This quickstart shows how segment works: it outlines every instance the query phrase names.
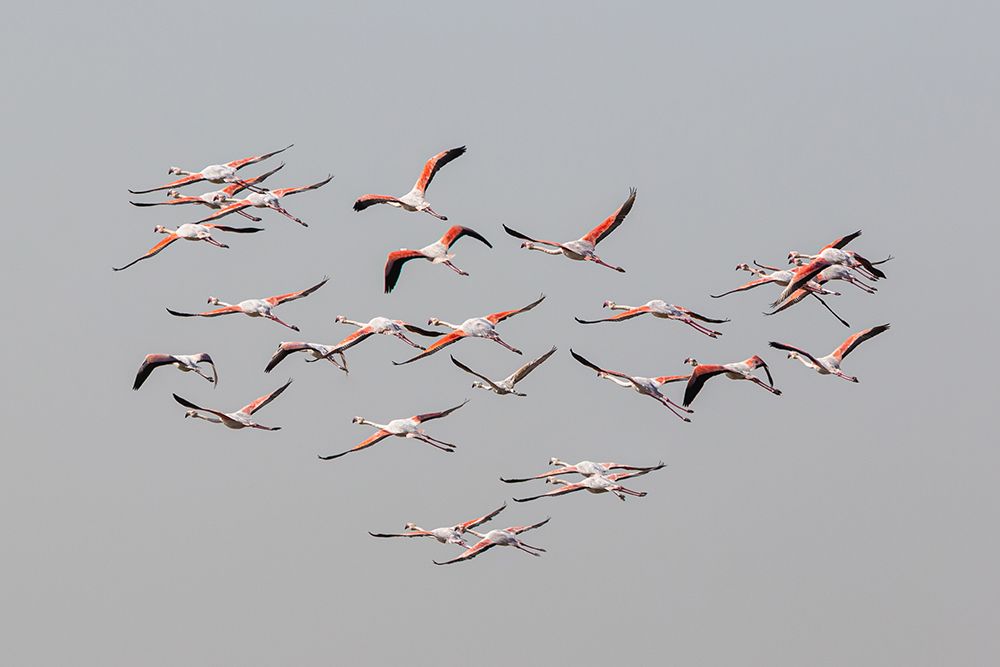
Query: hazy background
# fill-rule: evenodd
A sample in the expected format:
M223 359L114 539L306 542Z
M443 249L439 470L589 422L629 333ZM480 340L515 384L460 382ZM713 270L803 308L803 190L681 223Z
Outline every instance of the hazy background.
M7 664L172 665L614 663L704 665L983 664L998 655L999 456L992 416L998 398L993 372L978 365L996 345L996 181L1000 159L1000 9L989 3L866 2L810 9L797 2L668 4L582 3L371 3L367 5L98 3L77 6L21 5L0 24L4 87L5 279L2 611ZM193 221L207 208L133 209L126 189L165 184L170 164L191 170L292 144L270 187L302 185L336 174L330 186L285 200L308 230L268 211L256 236L221 235L231 250L183 242L121 274L110 271L156 243L151 227ZM353 329L333 323L334 316L462 319L526 304L544 292L545 304L500 328L524 359L484 341L464 341L449 351L497 378L556 343L560 352L521 386L525 400L476 391L444 354L401 368L412 349L393 339L374 338L350 353L351 376L292 356L268 376L261 371L279 340L337 341ZM446 569L430 564L458 551L431 541L371 539L365 531L397 531L409 520L429 528L463 521L544 486L503 486L496 476L540 473L551 456L670 465L632 484L650 493L642 500L583 495L510 506L493 527L553 519L529 541L550 550L538 560L507 548ZM781 262L790 248L808 252L861 227L865 234L850 247L872 258L895 254L874 298L840 282L830 303L853 325L850 331L808 301L773 319L760 316L776 289L708 299L746 279L732 269L740 261ZM385 252L435 241L447 225L385 206L354 214L350 205L360 193L406 193L427 156L464 143L469 153L441 171L428 193L435 209L489 237L495 249L461 241L456 261L470 278L422 263L408 265L394 294L381 294ZM609 367L646 375L681 373L685 356L725 363L759 353L771 363L780 399L745 383L715 381L698 398L694 423L684 425L653 401L597 379L569 357L570 347ZM600 253L628 274L522 251L499 224L555 240L578 238L622 203L631 185L639 188L636 207ZM460 446L453 456L399 439L327 464L315 455L345 450L372 432L350 423L356 413L379 422L449 407L468 397L470 404L429 431ZM732 321L719 341L659 319L582 328L571 317L598 317L605 298L636 305L657 297ZM178 319L163 309L200 310L210 294L231 302L305 288L326 274L333 279L321 291L277 311L303 333L249 318ZM258 417L282 432L238 432L185 419L169 393L231 411L292 376L296 383ZM766 346L774 338L826 354L853 331L884 322L893 330L861 347L844 365L860 384L819 376ZM195 376L160 369L137 394L129 388L144 353L203 351L215 356L222 379L217 391ZM277 165L276 159L240 171L248 177Z

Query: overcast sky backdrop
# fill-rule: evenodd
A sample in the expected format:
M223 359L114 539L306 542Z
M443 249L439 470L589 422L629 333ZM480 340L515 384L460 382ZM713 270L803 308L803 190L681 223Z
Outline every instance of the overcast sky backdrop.
M2 599L5 663L23 665L530 664L981 665L997 656L1000 595L995 373L973 365L995 353L997 316L993 272L1000 145L998 5L899 1L806 8L802 3L370 3L366 6L272 3L21 5L0 24L4 92L5 280ZM295 356L267 376L261 371L279 340L337 341L350 331L333 317L454 321L527 304L543 292L549 298L535 310L504 323L500 332L528 358L558 344L559 353L521 385L528 399L482 393L442 354L400 369L412 348L380 336L350 352L351 375ZM130 207L126 189L165 184L171 164L192 169L294 144L271 187L308 184L335 173L330 186L286 200L308 229L265 211L262 234L225 237L229 250L182 242L120 274L110 271L156 243L152 227L195 221L206 209ZM582 495L508 506L493 527L553 519L528 540L549 550L541 559L506 548L446 569L430 564L458 551L431 541L371 539L365 531L397 531L409 520L429 528L463 521L545 485L510 487L496 478L540 473L551 456L670 466L634 482L646 499ZM865 234L850 247L872 258L895 254L875 297L840 282L830 303L853 325L849 331L811 301L773 318L760 316L777 290L707 298L744 280L739 261L782 263L790 248L808 252L858 228ZM470 277L425 264L408 264L395 293L383 295L380 277L386 251L429 244L448 226L428 216L379 207L355 214L350 205L360 193L406 193L427 156L465 143L469 152L439 173L428 195L437 210L489 237L495 248L461 241L456 261ZM652 376L684 372L684 357L722 363L762 354L784 394L777 398L746 383L713 381L698 399L693 424L683 424L654 402L597 378L569 357L570 347L611 368ZM578 238L621 204L632 185L639 189L633 213L600 249L627 274L521 250L500 224L554 240ZM469 396L471 403L429 431L459 446L453 455L399 439L327 464L315 456L347 449L371 434L352 415L380 421L453 406ZM719 341L659 319L583 328L571 319L600 317L606 298L635 305L656 297L731 320ZM278 311L301 335L260 319L174 319L163 309L200 310L210 294L230 302L305 288L327 274L327 287ZM892 330L858 349L844 364L860 385L819 376L766 346L775 338L826 354L852 331L886 322ZM296 382L258 417L282 432L236 431L187 419L170 394L231 411L289 378ZM214 355L222 378L217 390L193 375L159 370L137 394L129 388L143 354L201 351ZM449 348L464 363L501 378L525 359L475 339ZM242 170L247 177L277 165L277 159Z

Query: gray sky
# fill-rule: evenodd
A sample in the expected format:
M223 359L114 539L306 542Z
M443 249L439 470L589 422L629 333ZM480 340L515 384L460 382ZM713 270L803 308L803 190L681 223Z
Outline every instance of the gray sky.
M993 378L970 365L995 345L997 318L986 255L959 254L996 246L995 199L1000 139L998 9L989 3L847 3L830 10L770 2L662 6L576 3L409 3L386 7L100 3L61 9L23 4L0 25L4 74L7 298L3 576L5 655L12 664L363 664L399 660L446 665L544 661L783 665L983 664L998 652L998 454L988 415L998 396ZM549 296L536 310L504 323L500 332L530 358L557 344L560 352L522 385L528 399L479 392L442 354L399 369L411 348L381 336L351 351L351 376L292 357L269 376L261 372L278 341L301 338L273 323L244 318L172 319L163 308L200 309L209 294L231 301L305 288L327 273L333 279L320 292L278 311L310 340L332 343L349 332L334 316L461 320ZM164 184L170 164L192 169L292 144L271 187L302 185L335 173L332 184L286 202L308 230L265 211L262 234L225 238L231 250L181 243L123 273L110 272L157 242L151 227L193 221L200 208L131 208L126 189ZM775 293L764 289L715 301L706 295L740 284L738 261L781 262L790 248L808 252L861 227L854 249L873 258L895 254L874 298L845 285L831 302L856 330L891 321L892 331L866 344L844 364L860 385L818 376L766 346L774 338L825 354L851 333L813 303L774 317L759 316ZM627 502L591 495L510 505L496 527L554 518L529 541L550 550L540 559L502 548L462 566L434 567L455 550L432 542L371 540L364 531L445 525L487 512L516 492L496 477L541 472L550 456L670 466L633 484L650 495ZM469 279L430 265L408 265L394 294L381 294L381 269L387 250L430 244L447 226L426 216L379 207L357 215L349 207L364 192L403 194L429 155L465 143L469 152L439 173L428 195L437 210L489 237L495 249L461 241L457 259ZM682 424L654 402L597 379L569 357L570 346L601 364L642 375L681 373L684 357L727 363L758 353L770 362L782 398L741 383L714 381L697 400L693 424ZM520 250L500 222L544 238L575 239L622 203L631 185L640 193L630 217L600 248L625 274ZM335 462L319 463L315 454L344 450L370 435L351 416L381 421L452 406L470 396L470 405L430 429L459 448L453 456L397 439ZM571 317L599 317L604 299L640 304L655 297L730 319L718 341L662 320L582 328ZM185 419L169 393L230 411L291 377L296 383L259 416L282 432L236 432ZM216 357L222 379L216 391L194 376L161 370L136 394L129 387L144 353L204 351ZM501 377L524 360L485 341L464 341L450 350L473 368ZM259 174L278 160L241 171Z

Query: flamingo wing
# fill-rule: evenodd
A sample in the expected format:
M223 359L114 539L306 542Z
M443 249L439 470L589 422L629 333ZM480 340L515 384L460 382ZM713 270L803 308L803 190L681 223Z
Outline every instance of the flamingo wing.
M666 464L661 461L658 465L640 469L634 469L623 472L607 474L604 477L613 481L617 481L644 475L654 471L662 469Z
M446 346L450 345L467 336L466 332L460 331L454 331L439 339L429 346L424 351L409 359L403 362L391 362L395 365L404 365L426 357L435 353Z
M234 233L254 233L263 231L263 228L259 228L251 227L247 228L239 227L233 227L208 223L208 224L203 225L220 231Z
M887 278L886 274L876 267L874 263L857 253L853 253L853 257L877 278L882 279Z
M275 390L256 399L242 408L240 411L251 415L271 402L287 389L292 382L290 378L285 384Z
M561 485L557 488L545 493L533 496L522 498L513 498L513 502L528 502L540 498L558 496L582 490L585 487L583 482L576 482L576 483Z
M693 311L687 308L679 307L680 310L689 316L695 319L706 322L718 324L725 323L731 321L728 318L724 319L715 319L704 316Z
M540 296L540 298L524 307L517 309L493 313L485 316L485 319L495 325L509 318L532 309L539 304L546 298L544 294Z
M861 230L847 235L838 239L823 247L824 248L820 251L832 248L841 249L862 234Z
M252 206L251 201L244 199L237 202L229 204L207 216L197 221L196 224L208 222L228 215Z
M113 271L120 271L128 268L142 260L147 259L156 255L179 238L181 238L175 234L169 234L145 253L145 254L123 266L119 267L113 267Z
M207 363L212 367L213 385L217 387L218 381L218 376L217 369L211 356L207 353L199 353L195 358L195 363Z
M391 196L374 194L364 194L354 202L353 209L359 212L373 205L394 202L398 203L399 199Z
M432 420L445 417L462 407L468 402L467 398L463 403L443 411L415 415L411 419L418 424Z
M647 306L642 306L636 308L630 309L608 318L593 320L585 320L578 318L574 318L578 323L585 324L590 324L606 322L614 322L621 321L633 318L652 311L651 308Z
M282 169L286 164L282 162L279 166L263 174L253 177L245 179L239 183L231 183L221 190L226 196L231 197L245 189L247 185L254 185L263 182L272 175Z
M450 355L452 362L458 367L464 371L482 380L492 387L494 390L499 391L500 387L487 377L473 370L458 360L452 355Z
M434 177L441 168L450 162L464 154L467 151L465 146L458 147L443 151L434 156L427 161L424 166L420 176L416 182L414 188L416 191L423 193L430 184Z
M199 173L188 175L164 185L144 190L135 190L129 189L128 191L133 194L145 194L157 191L176 188L179 187L204 180L200 172Z
M391 435L388 431L383 430L379 430L370 437L348 450L337 454L327 456L319 455L320 460L332 460L346 455L372 446Z
M515 526L507 527L505 530L514 534L520 534L542 526L550 521L550 517L542 521L531 525L521 526Z
M494 246L484 237L474 230L470 228L457 225L453 225L438 241L447 248L449 247L459 239L466 236L476 239L491 248Z
M435 565L446 565L471 559L477 556L495 546L496 544L484 538L455 558L443 562L433 561Z
M389 293L393 290L397 283L404 264L412 259L421 258L428 259L421 252L414 250L401 249L388 254L384 269L384 293Z
M311 294L319 289L328 282L329 278L325 276L320 282L313 286L300 291L269 297L263 300L272 306L276 306L286 302L305 297Z
M374 332L371 326L366 326L360 328L353 332L337 343L333 345L333 349L330 354L332 355L335 352L342 352L370 337Z
M890 328L890 324L884 324L867 329L857 333L846 339L832 354L839 360L843 359L862 343L867 340L884 332Z
M555 247L562 247L562 244L544 240L535 239L510 228L504 224L503 227L506 233L516 238L534 243L549 245Z
M305 186L283 188L271 190L272 194L280 198L305 191L317 189L327 184L333 179L333 175L329 175L325 180Z
M707 380L727 371L722 365L712 365L704 364L696 367L690 376L685 391L683 405L685 407L689 406L701 390Z
M312 349L310 344L305 342L281 342L265 368L263 372L269 373L290 354L303 350Z
M685 375L678 375L660 376L653 379L660 385L683 381L686 381L690 379L690 374Z
M729 294L749 290L762 285L774 282L772 278L766 276L752 280L740 286L717 295L708 295L712 298L720 298Z
M520 381L543 363L557 351L557 347L553 346L550 350L539 357L527 363L514 372L511 376L512 383L516 383Z
M403 321L397 320L396 323L409 331L423 336L436 338L445 334L442 332L431 331Z
M214 317L234 313L242 312L239 305L231 305L210 311L198 313L185 313L172 310L168 308L166 309L171 315L182 317Z
M139 207L148 207L166 205L172 205L198 203L205 203L198 197L178 197L159 202L139 202L129 201L130 204Z
M621 225L625 218L631 210L636 198L637 190L631 187L629 197L620 207L600 224L585 235L582 240L589 242L596 245Z
M769 346L773 348L791 352L795 352L807 358L814 363L817 367L822 368L823 366L815 357L805 350L791 345L775 341L770 341Z
M369 535L373 537L383 538L406 537L406 538L417 537L432 536L433 534L428 531L412 531L405 533L388 534L380 533L374 533L369 531Z
M170 364L174 362L174 356L166 354L147 354L140 366L134 381L133 390L138 390L149 376L153 370L161 366Z
M256 163L262 161L287 150L295 144L291 144L282 149L260 155L252 156L226 163L226 166L236 169L239 169L247 165Z
M463 532L475 528L484 523L494 518L506 508L506 502L502 506L487 514L472 520L460 524L459 532Z
M572 465L553 469L527 478L499 478L502 482L509 483L517 483L524 482L551 477L559 475L579 473L577 466Z
M572 356L580 363L594 370L600 374L605 374L622 378L634 383L632 377L626 374L621 372L604 369L591 362L571 349L570 351Z
M172 395L176 402L187 408L209 413L222 418L228 417L225 413L212 409L207 409L199 406L173 393Z
M804 287L817 275L824 269L830 265L829 261L822 259L815 259L809 263L799 267L794 271L792 279L779 296L770 306L776 307L798 290Z

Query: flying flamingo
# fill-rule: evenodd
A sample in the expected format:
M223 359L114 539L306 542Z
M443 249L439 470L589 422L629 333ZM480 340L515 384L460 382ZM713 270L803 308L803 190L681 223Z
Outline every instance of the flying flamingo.
M483 375L474 371L453 357L450 358L456 366L468 373L481 379L472 383L472 388L478 388L492 391L499 395L514 395L525 398L526 394L515 391L515 385L550 357L557 349L554 345L548 352L522 366L502 380L494 381Z
M305 186L283 188L253 192L243 199L237 200L198 222L211 221L233 213L244 213L243 209L250 207L271 209L296 222L303 226L309 226L304 221L290 214L278 201L283 197L306 191L320 188L331 181L333 176L329 175L325 180Z
M545 549L529 545L520 540L517 536L530 530L540 527L548 522L550 517L542 521L528 526L512 526L502 530L492 530L485 534L478 533L474 530L467 531L480 538L480 541L455 558L444 562L432 561L437 565L446 565L471 559L496 546L503 546L514 547L534 556L540 556L540 552L545 552Z
M120 271L128 268L140 261L153 257L171 244L179 239L191 241L203 241L220 248L228 248L229 246L220 242L213 238L212 233L213 229L225 232L238 233L255 233L263 230L260 228L238 228L220 225L210 224L185 223L172 230L161 225L155 226L153 232L167 234L165 238L148 250L145 254L121 267L112 267L114 271Z
M759 356L755 355L743 361L726 364L700 364L693 358L686 359L685 363L695 366L686 387L683 403L685 407L689 406L701 390L706 381L711 378L723 374L728 378L734 380L749 380L775 395L780 395L781 391L774 387L772 378L767 365ZM763 368L767 376L769 384L766 384L758 378L752 375L752 371L757 368Z
M745 291L767 284L774 284L785 286L791 281L794 275L794 269L780 269L759 264L754 262L759 268L755 268L745 263L738 264L734 269L746 271L757 277L740 286L717 295L708 295L712 298L720 298L733 293ZM813 291L819 294L841 296L838 292L828 290L811 280L806 286L809 291ZM760 269L766 269L771 272L768 273Z
M610 380L622 387L630 387L640 394L650 397L660 402L683 421L690 423L690 419L679 412L693 413L693 411L680 406L665 396L658 389L664 384L687 380L689 376L685 375L671 376L662 376L653 378L637 376L631 376L621 372L604 369L591 362L571 349L571 355L580 363L597 372L599 377Z
M577 473L587 477L595 475L607 475L617 469L635 471L647 471L662 468L662 463L657 466L642 467L626 465L614 462L596 462L585 460L571 465L554 457L549 460L550 465L561 466L528 478L506 478L500 477L501 481L507 483L517 483L530 481L538 479L544 479L558 475L572 474Z
M317 343L296 341L281 342L265 368L265 373L269 373L283 360L290 354L301 351L309 353L312 358L305 361L312 361L327 360L338 368L346 373L348 372L346 359L341 351L334 346L329 346ZM340 364L333 358L334 354L339 354L341 361Z
M299 331L298 327L285 323L272 313L272 309L283 303L305 297L319 289L327 282L329 278L325 277L321 282L305 290L259 299L244 300L236 304L229 304L221 301L214 296L210 296L207 301L210 305L219 305L223 307L211 311L199 313L183 313L166 308L170 314L181 317L213 317L235 313L242 313L252 317L263 317L274 321L295 331Z
M855 275L855 271L839 264L834 264L824 269L819 273L826 281L833 280L841 280L855 286L869 294L875 294L879 289L862 281ZM795 265L801 266L809 262L804 259L795 259ZM892 255L886 259L879 262L873 262L873 264L883 263L892 259Z
M699 332L715 339L723 333L706 328L694 321L695 319L710 323L722 323L729 322L729 319L712 319L680 306L669 304L661 300L652 300L641 306L633 306L621 305L609 300L603 303L603 307L613 310L621 310L626 312L605 319L593 320L586 320L575 318L578 323L585 324L592 324L604 322L619 322L649 313L658 318L680 321L690 326Z
M390 293L394 288L398 280L404 264L413 259L420 258L428 260L435 264L442 264L462 276L468 276L468 273L460 269L451 262L455 254L449 252L451 245L464 236L473 238L492 248L492 244L484 237L472 229L457 225L448 229L446 233L436 242L417 250L403 248L389 253L385 264L384 275L384 293Z
M789 359L798 359L807 367L812 369L823 375L834 375L846 380L857 383L859 378L846 375L840 368L841 361L862 343L882 333L890 328L890 324L885 324L863 330L847 338L841 345L828 355L821 357L815 357L803 349L783 343L773 341L769 343L771 347L787 351Z
M394 365L404 365L429 356L450 345L466 337L476 337L491 340L518 354L522 354L520 350L512 347L502 340L496 332L495 326L501 322L520 313L531 310L545 299L545 295L541 295L539 299L524 307L518 309L498 312L481 317L468 319L459 325L452 324L436 318L432 318L427 322L433 326L444 326L454 330L450 333L436 341L421 353L403 362L393 362Z
M545 477L545 483L561 485L560 487L546 493L524 498L514 498L514 502L526 502L545 497L550 497L563 495L577 491L584 490L594 494L613 493L624 502L626 494L638 497L644 497L648 493L631 490L618 483L621 480L644 475L660 469L666 465L662 462L656 466L644 470L592 475L576 482L572 482L554 477Z
M133 386L133 390L138 390L154 370L162 366L172 365L183 372L193 372L216 385L218 381L218 374L212 358L206 352L190 355L156 354L146 355L136 375ZM212 376L208 375L199 367L198 363L208 363L212 368Z
M803 255L794 251L789 253L789 263L793 262L799 258L812 259L809 263L796 268L792 279L776 301L772 303L772 307L776 307L791 296L794 292L805 285L824 269L833 264L840 264L849 268L864 269L861 273L871 279L886 278L885 274L868 260L853 252L842 250L846 245L862 234L861 229L826 245L817 255Z
M167 173L182 176L182 178L164 185L144 190L128 190L133 194L144 194L157 191L171 189L202 181L208 181L214 183L235 183L254 191L260 192L261 189L245 180L237 178L237 171L245 166L262 161L292 148L292 144L282 149L261 155L253 156L233 161L223 164L210 165L197 172L184 171L178 167L170 167Z
M372 446L390 436L416 439L449 453L454 451L455 445L444 442L428 436L420 426L423 422L445 417L465 405L467 401L445 411L420 414L407 418L393 420L386 424L379 424L357 416L353 418L352 423L368 425L378 429L376 433L351 449L337 454L327 456L319 455L320 460L331 460Z
M207 206L214 209L221 209L224 205L238 200L234 199L234 195L245 189L243 185L236 182L218 190L207 192L199 196L185 196L176 190L168 190L166 194L170 199L160 202L140 202L130 201L129 203L138 207L145 207L196 204ZM284 162L274 169L261 175L246 179L246 183L252 185L260 183L284 167ZM251 215L244 211L236 212L254 222L260 222L261 218Z
M462 534L492 519L506 508L506 502L501 507L483 516L461 523L446 527L442 527L428 530L422 528L413 523L406 523L403 529L408 532L391 534L368 532L373 537L385 538L404 537L408 538L417 537L432 537L442 544L457 544L467 549L471 547L465 540Z
M420 176L411 190L406 194L398 198L386 195L368 194L361 196L355 203L353 207L355 211L360 211L377 204L386 204L412 212L423 211L441 220L447 220L447 216L442 216L434 211L424 197L426 191L437 172L444 166L466 152L466 147L462 146L441 152L429 159L425 164Z
M231 413L225 413L215 410L200 407L173 393L174 399L183 406L190 409L185 413L185 418L189 417L202 419L214 423L220 423L232 429L252 428L271 431L280 430L281 427L269 427L255 423L252 419L252 415L276 398L292 383L290 378L286 383L277 389L256 399L235 412ZM201 412L208 412L216 417L204 416Z
M626 201L613 213L599 225L593 229L580 239L564 243L559 243L532 238L503 225L506 232L510 235L523 241L520 247L532 250L536 250L553 255L561 254L573 260L582 261L591 261L619 272L625 272L624 268L609 264L600 259L595 253L596 245L603 240L619 226L630 212L636 197L636 189L632 188Z

